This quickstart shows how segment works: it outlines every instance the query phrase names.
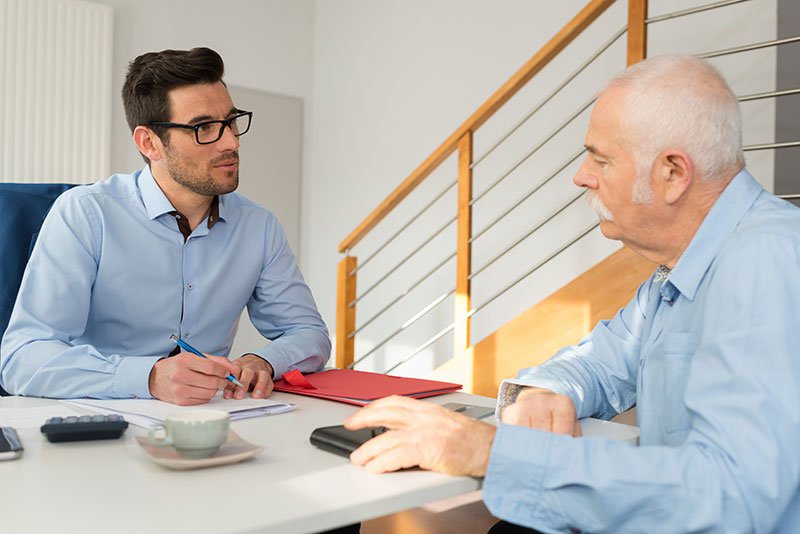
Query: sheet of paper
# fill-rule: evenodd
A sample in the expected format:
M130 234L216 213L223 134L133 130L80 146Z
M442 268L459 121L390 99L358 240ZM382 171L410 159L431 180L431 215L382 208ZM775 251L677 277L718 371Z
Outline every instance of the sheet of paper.
M284 413L292 410L297 406L287 403L280 403L264 399L225 399L219 395L206 404L198 406L179 406L154 399L125 399L111 400L75 399L61 401L66 405L104 414L122 414L130 424L147 427L162 423L169 414L202 409L220 409L230 413L232 421L248 418Z
M82 413L71 408L60 404L47 405L47 406L23 408L0 408L0 426L9 426L17 429L36 428L40 428L50 417L60 416L64 417L69 416L82 415Z

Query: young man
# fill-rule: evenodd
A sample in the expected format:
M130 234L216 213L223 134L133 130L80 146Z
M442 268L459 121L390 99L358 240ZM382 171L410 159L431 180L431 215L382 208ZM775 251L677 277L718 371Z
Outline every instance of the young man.
M565 348L541 366L524 370L501 385L499 396L502 423L497 429L425 402L390 397L361 410L345 423L350 427L385 426L391 429L352 453L352 461L378 473L414 465L454 474L485 476L483 495L490 512L512 524L552 532L796 532L800 521L800 363L795 342L800 322L800 210L766 192L744 169L739 103L719 73L703 60L686 56L663 56L635 65L610 82L597 99L586 137L588 155L573 181L587 190L601 220L601 231L662 266L641 286L630 303L611 320L599 323L579 345ZM592 416L607 419L635 405L641 432L639 447L601 439L581 439L577 419Z
M60 398L88 397L107 398L153 397L177 404L203 404L224 387L226 397L244 398L248 388L257 399L271 393L273 381L289 370L316 371L326 364L331 350L328 334L278 221L271 213L234 192L238 185L239 137L248 131L253 114L236 108L222 79L225 64L217 53L204 47L187 51L168 50L140 55L130 65L121 95L133 140L148 166L132 175L116 175L94 185L73 188L58 199L45 221L25 273L13 313L2 343L0 379L4 388L14 394ZM245 305L254 325L271 342L232 362L227 359ZM175 334L207 355L207 359L178 350L170 337ZM231 372L245 387L235 387L226 378Z

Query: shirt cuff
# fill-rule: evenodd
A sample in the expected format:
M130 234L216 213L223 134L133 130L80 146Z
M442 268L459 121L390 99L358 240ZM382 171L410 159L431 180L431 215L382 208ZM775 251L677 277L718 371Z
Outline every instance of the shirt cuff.
M549 433L515 425L500 424L496 433L482 490L484 502L492 515L509 522L531 528L541 528L551 522L547 499L542 484L547 472L547 465L552 435Z
M113 392L116 398L140 398L151 399L153 397L149 389L149 379L152 368L163 357L159 356L153 357L122 357L119 365L116 370L113 386Z
M253 354L261 358L270 364L273 370L273 381L278 380L287 372L291 370L289 358L274 350L269 350L269 345L261 349L250 351L245 354Z

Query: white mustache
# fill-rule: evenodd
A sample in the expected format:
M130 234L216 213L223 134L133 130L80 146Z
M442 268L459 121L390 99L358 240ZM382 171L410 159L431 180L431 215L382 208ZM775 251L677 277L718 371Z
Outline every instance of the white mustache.
M613 216L606 206L603 203L595 191L591 190L587 190L586 198L589 205L595 212L600 220L613 221Z

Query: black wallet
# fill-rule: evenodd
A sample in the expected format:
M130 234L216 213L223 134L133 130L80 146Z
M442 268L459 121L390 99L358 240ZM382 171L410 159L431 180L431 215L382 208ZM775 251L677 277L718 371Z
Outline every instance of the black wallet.
M311 444L323 450L347 457L362 444L372 438L386 431L384 427L367 428L356 430L351 430L347 429L342 425L331 426L318 428L313 431L310 437Z

